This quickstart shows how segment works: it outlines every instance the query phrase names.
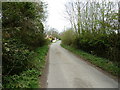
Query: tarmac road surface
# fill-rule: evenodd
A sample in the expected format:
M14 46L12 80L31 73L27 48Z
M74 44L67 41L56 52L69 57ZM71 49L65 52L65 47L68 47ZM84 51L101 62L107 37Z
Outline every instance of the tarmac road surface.
M48 84L47 88L118 88L118 82L108 76L99 70L87 63L83 60L78 57L67 50L61 47L60 45L60 41L54 43L50 46L49 57L49 67L48 78L47 82Z

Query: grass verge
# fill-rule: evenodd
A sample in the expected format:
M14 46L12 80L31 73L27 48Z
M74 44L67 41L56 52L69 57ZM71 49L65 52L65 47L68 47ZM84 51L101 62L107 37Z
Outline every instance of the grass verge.
M62 47L78 55L82 58L90 62L98 67L99 67L108 72L115 76L118 76L120 73L120 69L117 64L114 63L106 59L95 56L91 54L85 52L81 50L79 50L69 46L61 44Z
M43 67L44 69L45 63L45 57L47 54L49 48L46 44L46 46L41 47L35 50L35 56L31 62L30 60L30 64L32 68L30 68L30 69L23 72L19 75L15 75L9 76L4 77L4 82L6 79L6 82L4 86L2 87L5 88L40 88L39 81L39 76L41 76L42 72Z

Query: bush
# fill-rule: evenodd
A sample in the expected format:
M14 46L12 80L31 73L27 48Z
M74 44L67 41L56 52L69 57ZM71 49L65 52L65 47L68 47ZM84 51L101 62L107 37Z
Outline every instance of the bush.
M75 38L75 32L73 30L69 29L69 30L63 32L61 37L62 43L68 45L72 45Z
M29 49L25 44L21 44L23 43L18 39L16 39L10 38L12 39L4 40L3 38L3 52L2 59L3 57L2 61L3 59L2 63L3 69L2 68L3 75L13 74L17 74L27 69L28 69L29 65L29 61L31 60L30 58L32 57L34 53L31 51Z
M22 68L23 72L22 71L19 75L14 73L14 75L7 75L2 77L3 79L2 78L3 84L3 88L38 88L40 87L39 82L39 77L42 73L42 69L44 68L45 64L45 57L48 51L49 48L46 44L45 46L38 48L34 51L34 57L31 57L31 60L27 60L30 62L28 62L30 66L27 70L24 70L24 67L18 68L21 70ZM24 65L24 62L23 63Z
M38 77L40 73L34 69L30 70L25 71L19 75L15 75L9 76L4 77L3 80L4 81L3 84L3 88L38 88Z
M46 43L44 32L44 27L42 21L45 20L45 13L44 8L45 10L44 4L43 2L39 3L29 2L3 2L2 5L2 24L3 28L2 35L3 40L2 44L3 48L2 58L2 68L4 86L6 87L15 88L23 87L25 88L26 86L33 87L29 85L33 85L34 87L34 84L33 84L36 79L34 79L35 78L31 76L28 78L21 74L24 72L24 71L33 69L33 68L37 68L37 64L38 64L36 60L34 62L33 57L35 57L36 56L34 52L35 49L41 46L44 46ZM32 82L29 82L29 78L31 81ZM23 77L25 79L22 81ZM20 82L22 84L17 84ZM32 71L34 74L34 70ZM28 85L24 85L26 84L24 83L28 84ZM32 80L32 78L33 79L33 83ZM26 82L24 81L27 80ZM26 73L28 73L27 71Z
M114 62L120 62L119 59L120 57L119 53L120 55L120 41L119 43L120 39L119 41L120 36L115 33L106 34L98 33L94 34L89 32L85 32L80 34L77 34L71 30L70 30L63 32L62 38L62 42L63 44L71 46L76 48L79 49L83 50L91 54L99 56L110 60Z
M31 57L32 57L34 49L35 49L41 46L45 45L46 42L44 34L44 27L42 23L42 19L43 19L45 14L43 14L44 12L43 7L44 9L43 3L37 4L39 3L25 2L3 2L2 5L3 16L2 17L3 35L2 39L3 38L3 74L17 74L25 70L30 66L29 63ZM43 10L40 10L41 9Z
M92 35L92 37L90 36L89 38L84 36L85 35L78 37L80 38L76 38L78 39L78 44L77 44L80 50L81 49L85 51L98 56L103 57L115 62L118 61L119 57L118 53L120 53L119 48L119 47L116 36L117 36L117 35L113 37L112 38L112 34L108 34L107 36L107 34L105 35L97 34L97 35L93 37Z
M26 33L22 35L21 39L23 42L24 43L29 47L32 49L35 49L46 44L47 42L45 38L45 35L43 33L39 33L35 34L37 33L32 34L34 33L30 34L26 34Z

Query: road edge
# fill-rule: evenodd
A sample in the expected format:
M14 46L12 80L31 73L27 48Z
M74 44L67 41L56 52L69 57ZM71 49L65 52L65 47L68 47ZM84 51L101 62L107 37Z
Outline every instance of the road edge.
M50 45L49 46L48 52L45 58L45 62L46 60L45 65L43 69L42 74L40 77L39 84L41 89L42 88L47 88L48 83L47 82L48 73L49 69L49 57Z
M115 76L101 68L94 64L90 62L86 59L77 54L76 54L73 52L65 48L60 45L62 48L66 50L70 53L76 56L86 63L95 68L101 72L114 80L119 83L119 77L117 76Z

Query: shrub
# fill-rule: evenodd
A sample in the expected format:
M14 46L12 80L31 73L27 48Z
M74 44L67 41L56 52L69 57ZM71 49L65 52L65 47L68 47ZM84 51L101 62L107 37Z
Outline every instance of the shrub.
M74 36L75 32L73 30L69 29L69 30L63 32L61 37L62 41L62 43L68 45L72 45L75 38L75 34Z
M45 57L48 51L49 48L46 44L45 46L38 48L34 51L35 55L34 53L34 57L30 57L33 59L28 61L30 62L28 62L30 66L31 67L26 70L24 70L24 67L23 68L21 66L21 69L23 69L24 71L19 74L20 75L14 73L14 75L7 75L2 77L3 79L2 78L3 84L2 83L4 89L5 88L38 88L40 87L39 82L39 77L42 73L42 70L45 65Z
M3 70L3 75L13 74L17 74L27 69L28 69L29 65L29 61L31 60L30 58L32 57L33 53L34 52L30 51L28 47L24 44L22 44L22 43L19 39L15 39L11 38L12 39L4 40L3 38L3 48L2 61L3 59L2 64L3 62L2 66L3 66L2 72Z
M3 88L38 88L38 76L40 73L34 69L30 70L25 71L19 75L15 75L9 76L4 77L3 80L4 81L3 84Z
M110 60L114 62L120 62L119 60L120 56L119 53L120 55L120 41L119 43L120 39L119 41L120 36L115 33L106 34L98 33L94 34L89 32L85 32L80 34L77 34L71 30L70 30L63 32L62 38L62 42L63 44L71 46L76 48L79 49L83 50L94 55L96 55Z
M46 42L45 35L41 33L36 33L38 34L34 33L35 34L31 33L33 34L26 34L26 33L22 35L21 39L23 42L24 43L32 49L38 48L39 47L45 45L47 41Z

